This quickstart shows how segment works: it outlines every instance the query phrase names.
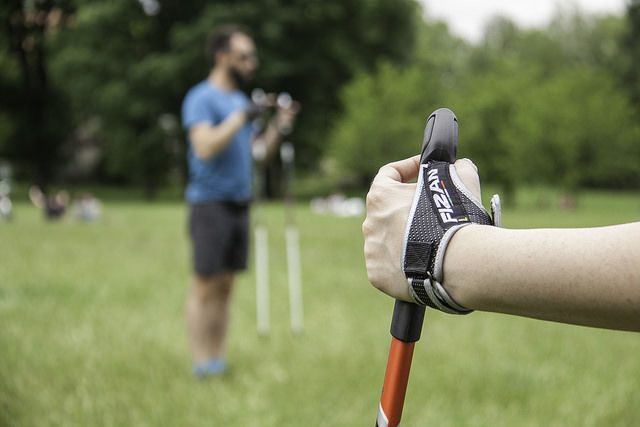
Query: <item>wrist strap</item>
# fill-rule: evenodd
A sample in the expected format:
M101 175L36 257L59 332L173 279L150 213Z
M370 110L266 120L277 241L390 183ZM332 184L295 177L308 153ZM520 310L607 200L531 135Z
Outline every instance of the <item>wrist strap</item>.
M417 304L430 306L448 313L459 314L466 314L472 311L456 303L443 287L443 273L442 269L444 257L448 243L456 232L463 227L472 223L493 225L493 221L482 205L464 185L458 176L453 165L447 162L433 161L421 165L413 203L408 220L405 241L405 250L403 258L403 270L408 280L410 293Z
M415 277L408 277L410 293L415 302L421 305L426 305L450 314L467 314L473 311L466 308L456 303L445 290L440 281L436 280L431 272L427 272L425 278ZM448 244L453 234L463 227L470 224L468 223L450 228L445 234L439 246L442 249L436 252L443 255ZM436 260L433 264L442 268L443 260ZM416 251L408 249L408 253ZM438 275L442 278L442 272ZM405 259L405 265L407 264Z

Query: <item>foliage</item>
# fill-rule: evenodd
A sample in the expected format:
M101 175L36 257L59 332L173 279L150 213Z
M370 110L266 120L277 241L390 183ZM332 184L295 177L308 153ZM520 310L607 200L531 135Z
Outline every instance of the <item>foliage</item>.
M483 42L476 46L468 46L448 35L446 27L426 23L423 27L439 34L440 40L417 52L415 65L408 67L383 65L372 75L358 76L343 91L345 113L335 126L330 154L338 158L345 170L358 174L359 182L367 182L381 165L418 152L425 116L437 107L446 106L456 111L460 125L460 155L471 157L479 166L483 180L499 184L510 201L518 183L552 183L570 192L582 187L640 188L640 127L628 94L619 83L620 59L624 53L620 43L624 28L624 19L612 17L586 17L577 12L560 12L546 30L522 30L506 18L495 18L487 28Z
M170 144L181 131L175 128L162 129L160 119L170 114L178 123L181 99L190 86L205 78L208 71L203 53L205 39L213 27L220 23L233 22L246 27L255 38L262 65L255 83L269 90L287 90L305 106L296 136L303 165L313 164L323 148L321 142L329 124L328 119L337 108L337 88L357 71L369 69L380 56L402 62L412 42L411 24L416 4L407 0L391 5L381 0L361 0L321 2L285 1L239 2L221 1L211 4L195 1L181 3L179 7L170 2L162 3L153 14L145 13L142 6L127 0L79 3L74 28L59 37L57 41L60 51L55 64L58 76L66 81L81 116L98 115L104 120L101 133L105 140L106 174L141 180L151 191L166 175L172 152L184 153Z
M341 170L348 171L347 179L361 186L366 184L377 169L389 159L405 158L415 152L420 143L422 130L414 124L424 121L425 115L422 107L429 94L429 89L434 88L434 84L428 86L420 69L416 67L400 72L397 68L388 63L382 63L375 75L366 75L357 79L343 91L345 107L344 115L350 119L339 122L330 136L331 143L330 154L340 162Z
M511 134L511 139L521 139L518 144L522 177L524 181L554 183L569 189L581 187L634 188L640 187L640 127L636 121L626 96L616 85L612 78L604 72L587 67L578 67L558 74L538 87L527 97L520 98L514 123L515 132Z
M105 165L104 173L108 176L142 183L149 197L166 177L171 161L170 156L175 147L169 146L178 130L176 112L179 108L182 87L176 77L187 64L167 58L162 52L168 48L170 29L177 23L193 18L197 10L190 4L180 8L169 2L153 14L147 14L139 4L125 0L79 3L73 28L59 35L54 42L59 51L53 63L53 70L72 96L77 121L81 123L93 117L99 117L102 125L99 133L104 141ZM163 125L163 117L169 117L169 121Z
M322 165L332 166L332 180L364 187L382 164L418 152L425 116L439 106L451 106L460 118L460 154L473 157L486 180L495 182L509 194L520 182L553 182L569 190L584 187L640 187L638 149L640 106L639 4L636 0L629 3L626 17L587 16L574 9L561 9L546 29L523 29L504 17L496 17L488 25L482 42L473 46L451 35L445 23L422 18L415 0L388 2L381 0L313 1L303 0L219 1L98 0L13 0L0 5L0 18L6 25L0 37L0 155L16 163L23 176L45 185L70 159L79 133L99 145L104 154L98 176L99 180L141 184L150 196L169 174L184 168L184 135L180 125L179 107L187 89L205 77L209 68L202 51L207 34L219 23L234 22L246 27L256 40L261 65L254 84L269 91L287 91L302 102L303 110L293 136L300 168L314 175Z
M390 160L406 157L417 152L421 146L424 121L429 113L444 100L444 92L457 81L456 63L464 53L464 45L458 40L449 35L443 23L422 24L414 55L414 65L408 67L381 61L374 74L361 74L342 90L343 114L334 127L330 137L331 144L328 153L342 167L347 181L361 185L368 183L379 167Z
M622 40L622 49L625 55L625 60L621 68L623 82L638 113L637 113L640 118L640 1L636 0L631 0L628 4L627 8L625 33Z
M49 52L46 45L49 34L62 29L66 26L68 16L74 10L71 2L64 0L33 1L19 0L3 2L0 8L0 21L3 25L3 30L0 34L0 98L0 155L4 154L11 158L28 173L34 181L44 188L54 172L54 164L61 159L59 148L70 133L71 125L68 108L68 94L51 81L48 64Z

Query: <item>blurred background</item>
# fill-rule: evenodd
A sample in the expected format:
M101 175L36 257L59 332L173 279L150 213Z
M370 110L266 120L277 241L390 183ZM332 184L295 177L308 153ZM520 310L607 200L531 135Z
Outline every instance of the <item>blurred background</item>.
M178 108L187 89L205 76L208 70L202 47L207 34L217 23L236 22L250 28L258 47L261 64L254 86L270 91L288 91L303 104L304 111L292 136L303 172L296 191L308 196L338 188L363 191L381 164L413 154L419 144L425 115L441 105L455 110L461 123L461 155L471 156L480 167L483 181L499 184L508 196L521 182L551 184L571 190L582 188L640 188L640 7L638 2L606 2L607 7L554 2L468 5L463 2L435 2L359 0L347 1L170 1L152 0L80 1L5 1L0 10L4 30L0 34L0 157L13 165L15 180L41 185L84 183L135 186L149 199L168 184L180 189L185 177L184 140ZM277 193L277 185L270 185L271 194Z
M0 426L43 425L180 425L335 426L374 425L386 361L393 301L368 285L362 251L361 208L343 215L307 202L316 197L363 198L376 171L385 163L419 153L427 114L444 105L456 112L460 125L459 155L470 157L479 166L485 197L493 190L503 193L505 227L588 227L640 220L640 0L591 1L271 0L196 1L192 0L3 0L0 4L0 340ZM287 91L303 105L295 129L288 137L295 147L296 167L291 184L297 201L305 328L299 337L289 332L282 169L277 158L264 173L270 199L261 208L269 232L272 329L267 339L256 335L254 258L236 286L228 353L232 374L219 381L197 382L191 377L183 309L190 268L183 189L186 181L185 137L181 128L180 105L187 90L207 76L204 42L212 27L229 21L246 26L256 41L260 65L254 85L270 92ZM640 341L637 334L598 330L485 313L453 318L430 310L415 354L403 419L407 426L565 426L640 425ZM73 203L75 220L47 221L33 205L43 198L32 186Z

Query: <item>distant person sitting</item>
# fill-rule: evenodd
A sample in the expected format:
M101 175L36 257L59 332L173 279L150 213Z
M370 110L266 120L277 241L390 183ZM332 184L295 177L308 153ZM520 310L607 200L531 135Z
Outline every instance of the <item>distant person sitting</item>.
M29 190L29 198L34 205L40 209L42 209L47 219L59 219L63 217L66 212L69 202L69 195L67 191L63 190L56 192L56 194L48 197L39 187L34 185Z
M92 194L87 192L88 193L83 193L76 197L73 203L73 213L75 218L80 221L93 222L99 219L102 211L102 204L99 199L95 198Z

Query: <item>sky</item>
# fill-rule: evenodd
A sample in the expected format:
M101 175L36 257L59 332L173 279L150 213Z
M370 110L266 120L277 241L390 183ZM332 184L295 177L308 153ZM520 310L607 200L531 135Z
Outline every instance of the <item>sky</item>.
M586 13L607 14L613 14L620 15L624 14L627 0L505 0L419 0L423 5L426 16L447 22L451 32L472 42L477 42L481 40L485 24L493 16L500 15L509 17L521 27L527 28L536 27L544 27L554 15L558 8L565 9L570 8L574 5Z

